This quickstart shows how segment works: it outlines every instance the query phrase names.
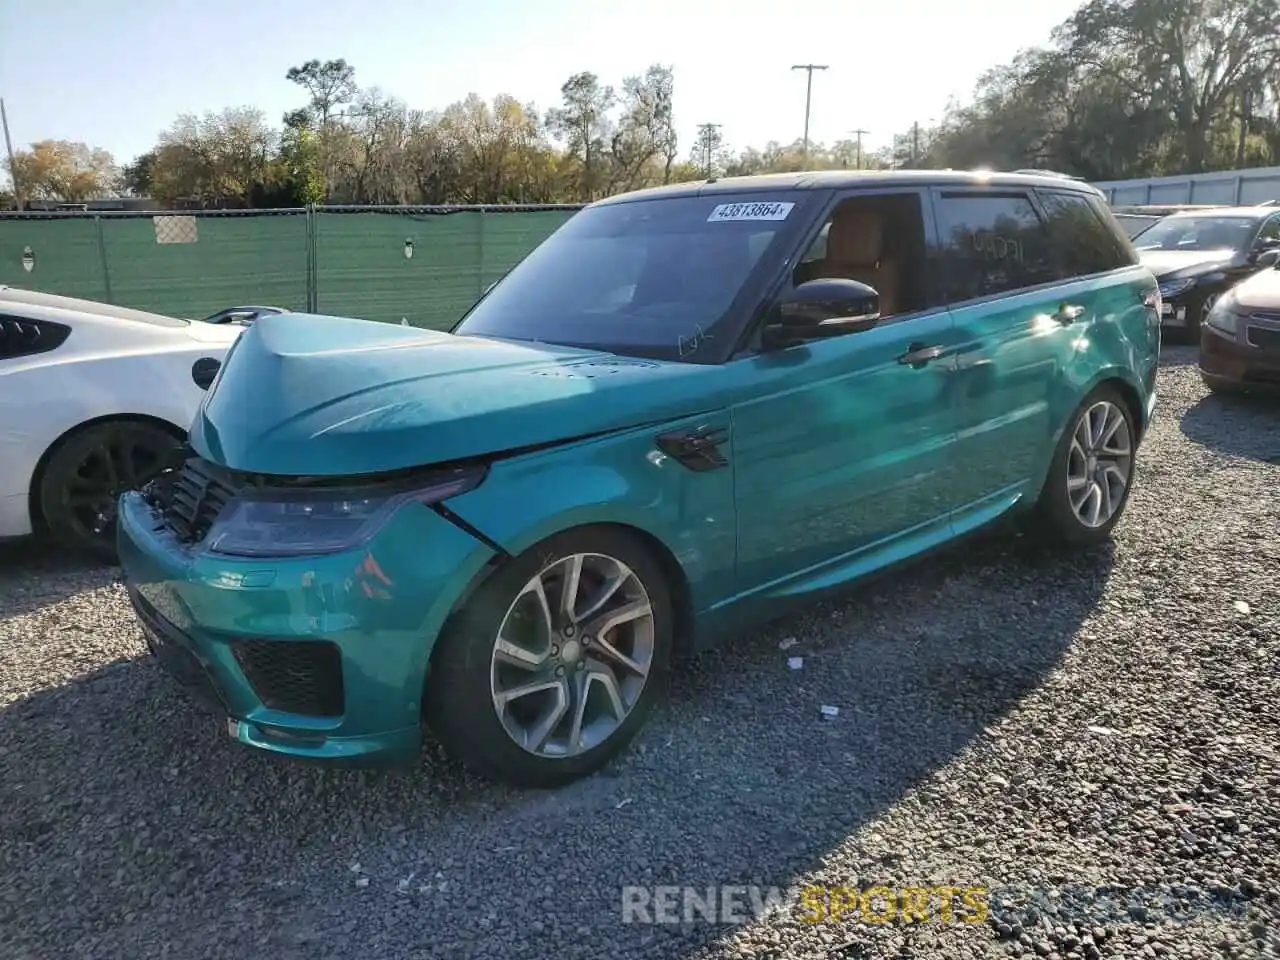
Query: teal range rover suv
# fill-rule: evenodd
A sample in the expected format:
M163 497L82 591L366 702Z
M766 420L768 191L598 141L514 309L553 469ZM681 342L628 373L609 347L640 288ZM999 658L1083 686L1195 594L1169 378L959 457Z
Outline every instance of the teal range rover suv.
M674 662L817 594L931 549L1014 512L1070 545L1106 539L1127 503L1138 447L1152 416L1161 332L1158 287L1094 188L1053 175L918 171L776 175L679 185L613 197L582 209L496 285L447 333L348 319L284 313L260 318L234 344L192 426L186 463L119 501L118 540L128 590L153 652L245 745L323 761L416 758L425 724L456 757L489 777L549 787L592 773L626 745L650 713Z

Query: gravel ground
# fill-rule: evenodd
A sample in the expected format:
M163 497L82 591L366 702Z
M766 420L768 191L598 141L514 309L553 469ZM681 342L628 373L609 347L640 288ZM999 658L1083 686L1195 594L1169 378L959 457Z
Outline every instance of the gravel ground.
M1064 958L1280 956L1280 419L1278 408L1206 397L1187 348L1167 349L1158 422L1142 454L1134 497L1112 547L1073 557L1040 551L1008 535L991 536L709 655L675 681L671 699L629 754L607 773L557 793L517 792L476 781L429 749L421 767L407 772L344 772L276 762L238 748L184 701L145 653L114 571L78 568L24 549L0 558L0 957L237 957L750 958L1043 956ZM858 910L813 924L797 905L746 923L622 923L623 885L867 885L987 887L988 917L907 923L865 923ZM821 704L840 707L834 720L820 717Z

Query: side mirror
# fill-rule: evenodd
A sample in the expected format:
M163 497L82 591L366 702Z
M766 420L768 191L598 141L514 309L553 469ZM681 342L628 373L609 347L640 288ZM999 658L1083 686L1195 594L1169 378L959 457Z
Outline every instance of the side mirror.
M1274 247L1259 254L1256 259L1255 263L1259 268L1274 267L1280 267L1280 247Z
M780 346L800 340L834 336L869 329L879 321L879 294L873 287L854 280L838 278L825 278L807 281L799 285L773 308L766 322L765 333L770 345Z

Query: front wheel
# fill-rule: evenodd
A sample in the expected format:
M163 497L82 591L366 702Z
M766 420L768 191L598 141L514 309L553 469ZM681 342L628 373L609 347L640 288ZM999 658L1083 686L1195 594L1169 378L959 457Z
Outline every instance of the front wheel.
M450 621L439 638L425 692L424 715L447 752L482 775L522 786L551 787L563 785L595 772L626 747L644 723L661 693L672 646L673 615L670 591L660 564L639 537L614 527L588 527L561 533L529 549L493 574Z
M1207 323L1208 317L1221 294L1217 292L1211 292L1204 295L1200 300L1189 305L1186 316L1186 327L1182 330L1189 344L1199 344L1201 333Z
M1112 386L1104 384L1094 390L1076 410L1055 451L1048 476L1036 507L1037 527L1053 539L1073 545L1089 545L1105 541L1120 518L1127 504L1134 475L1137 436L1133 416L1123 396Z
M120 420L100 422L83 428L62 441L49 456L38 479L39 518L53 539L65 548L112 564L116 559L116 507L120 494L137 489L172 465L182 444L176 434L157 424L142 421Z

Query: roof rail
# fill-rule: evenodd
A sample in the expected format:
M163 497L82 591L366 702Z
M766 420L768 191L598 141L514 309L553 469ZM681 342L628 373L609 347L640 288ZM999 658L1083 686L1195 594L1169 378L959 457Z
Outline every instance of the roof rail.
M1025 175L1038 175L1055 177L1077 181L1085 182L1083 177L1073 175L1056 171L1030 168L1023 168L1012 171L1014 174Z

